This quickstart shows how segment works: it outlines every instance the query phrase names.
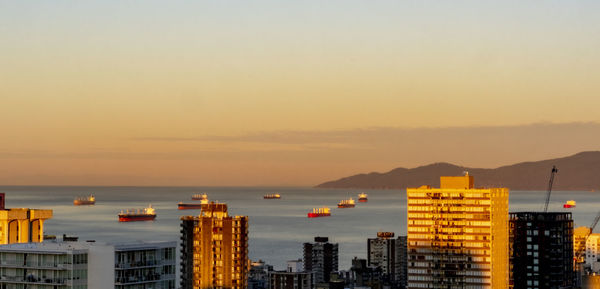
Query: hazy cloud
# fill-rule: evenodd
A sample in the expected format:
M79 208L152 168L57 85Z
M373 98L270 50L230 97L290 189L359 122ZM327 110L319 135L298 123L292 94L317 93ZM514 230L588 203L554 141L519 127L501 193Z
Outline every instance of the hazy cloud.
M96 149L57 152L52 150L24 151L0 150L0 159L4 160L5 166L0 171L6 183L36 183L36 176L51 176L60 171L69 172L72 177L56 175L54 184L69 184L69 180L79 183L91 178L98 184L195 185L249 185L264 184L311 185L353 174L375 171L383 172L398 167L414 167L436 162L447 162L465 166L491 168L526 161L533 161L567 156L583 151L600 150L600 123L541 123L519 126L448 127L444 128L407 128L379 127L349 130L315 131L289 131L261 132L235 136L161 137L140 137L122 141L122 148ZM103 178L103 176L136 175L130 178ZM52 177L40 177L40 182L49 183ZM99 177L73 177L80 175L93 175Z

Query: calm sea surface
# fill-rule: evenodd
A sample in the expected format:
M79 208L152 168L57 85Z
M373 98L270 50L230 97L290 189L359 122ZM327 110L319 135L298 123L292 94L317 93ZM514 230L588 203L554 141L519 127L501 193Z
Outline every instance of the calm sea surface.
M332 241L340 244L340 270L349 269L352 257L366 258L366 239L376 236L377 231L389 231L404 235L406 231L406 195L404 190L365 190L369 195L369 203L358 203L354 209L338 209L336 205L339 200L350 197L356 199L358 191L332 189L251 187L49 187L0 186L0 192L7 192L6 204L8 208L24 207L54 210L54 217L46 222L45 233L57 235L67 234L79 236L81 240L95 240L111 242L146 240L179 241L180 217L184 215L197 215L200 210L177 210L178 201L191 201L191 195L198 192L206 192L210 200L228 203L230 215L249 215L250 228L249 254L252 260L262 259L279 269L283 269L287 260L302 258L302 243L312 241L314 236L328 236ZM572 210L576 226L589 226L600 208L600 192L559 192L553 192L550 211L568 211L561 206L567 200L574 199L578 206ZM546 192L528 192L512 191L510 198L510 211L541 210ZM146 207L149 203L157 209L156 221L121 223L117 222L117 215L122 209ZM332 210L332 217L307 219L306 214L312 207L329 206ZM97 199L96 206L72 206L72 200L79 195L84 196L94 193ZM263 195L268 193L280 193L283 197L278 200L263 200Z

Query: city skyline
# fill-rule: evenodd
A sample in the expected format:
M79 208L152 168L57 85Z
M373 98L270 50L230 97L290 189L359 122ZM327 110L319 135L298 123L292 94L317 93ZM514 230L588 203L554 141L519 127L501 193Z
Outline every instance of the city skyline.
M493 167L520 161L560 157L587 150L598 150L600 119L597 115L600 65L599 3L592 1L525 3L518 1L455 1L451 3L392 1L367 2L355 0L339 2L305 1L301 3L269 1L216 3L174 1L168 7L157 1L124 4L118 1L95 1L83 3L0 2L0 99L0 120L2 124L0 184L13 185L308 185L356 173L422 165L442 161L468 166ZM448 141L459 143L463 135L451 135L458 130L465 135L484 132L491 138L509 137L508 143L525 136L511 147L511 152L497 154L497 147L485 142L474 143L476 159L456 155L459 149L439 151L436 147L414 145L407 139L438 132L448 134ZM562 141L560 146L542 148L544 138ZM385 137L391 134L397 141L388 143ZM539 136L540 126L551 128Z

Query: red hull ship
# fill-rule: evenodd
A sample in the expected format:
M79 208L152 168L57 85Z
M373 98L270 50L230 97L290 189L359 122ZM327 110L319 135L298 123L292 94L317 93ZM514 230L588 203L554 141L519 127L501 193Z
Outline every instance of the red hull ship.
M124 212L122 210L121 212L118 216L119 218L119 222L146 221L151 221L155 219L156 217L155 209L150 206L146 208L139 210L128 210Z
M266 199L280 199L281 197L281 195L279 194L266 194L268 195L264 195L263 198Z
M119 222L123 222L142 221L151 221L155 219L156 217L156 215L119 215Z
M331 216L330 209L326 207L322 207L324 208L313 208L313 210L307 214L308 219L309 218L324 217Z

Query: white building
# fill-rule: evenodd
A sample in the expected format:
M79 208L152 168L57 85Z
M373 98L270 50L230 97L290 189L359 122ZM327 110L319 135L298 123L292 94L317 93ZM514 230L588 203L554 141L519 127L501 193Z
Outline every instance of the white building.
M287 261L287 265L286 272L302 272L304 268L304 265L302 259L297 259L299 260L291 260Z
M595 233L588 236L586 243L586 257L585 259L586 267L591 269L593 272L600 273L600 233Z
M91 242L81 242L48 241L41 243L35 243L13 244L0 246L0 288L7 288L22 289L26 288L45 289L67 288L80 289L98 289L103 288L134 289L143 288L166 289L175 288L175 279L176 265L175 260L176 242L146 242L122 244L110 244Z

